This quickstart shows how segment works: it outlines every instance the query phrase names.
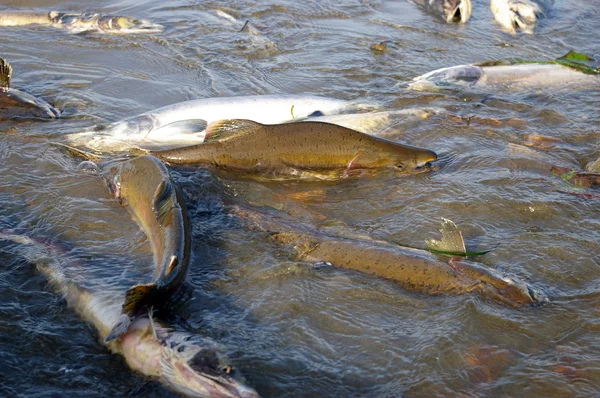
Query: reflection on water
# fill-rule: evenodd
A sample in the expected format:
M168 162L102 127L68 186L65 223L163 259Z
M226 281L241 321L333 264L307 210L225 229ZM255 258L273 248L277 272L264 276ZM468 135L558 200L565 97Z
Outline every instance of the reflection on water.
M597 396L600 391L600 354L597 339L600 298L600 220L597 188L578 187L551 173L551 166L580 170L600 157L598 90L591 87L575 92L545 88L496 92L407 92L402 83L429 71L446 66L504 58L554 59L573 48L599 58L597 45L585 32L595 32L600 13L593 2L558 1L551 15L540 23L535 35L506 35L493 20L487 1L474 1L472 18L464 26L448 25L405 1L285 2L236 0L232 2L134 1L84 3L72 1L4 1L5 7L89 11L136 16L167 26L163 34L132 36L76 34L44 27L1 28L2 55L14 67L13 86L42 98L64 111L65 118L54 121L3 121L0 125L0 227L33 233L61 247L65 256L81 266L70 271L86 286L124 289L148 276L153 263L147 239L123 208L113 201L99 177L76 172L77 162L47 143L94 124L113 121L178 101L211 96L290 93L304 93L377 102L389 110L423 106L444 110L422 120L398 125L386 132L386 137L434 150L440 155L439 170L427 175L357 179L338 183L254 182L204 170L175 170L173 174L187 195L193 224L194 244L190 276L193 294L174 314L173 324L217 339L253 387L263 396L313 397L318 396ZM486 265L528 281L551 297L549 306L519 310L503 307L477 295L434 297L407 292L392 283L351 271L294 261L263 234L245 229L227 210L237 200L284 210L287 202L301 221L418 247L436 236L440 217L451 218L462 230L470 250L496 249L478 260ZM97 340L94 330L80 321L12 243L0 242L1 389L8 396L84 395L89 396L172 396L161 386L134 376L120 358L109 353ZM263 34L255 37L240 31L246 19ZM371 51L370 45L389 40L386 51Z

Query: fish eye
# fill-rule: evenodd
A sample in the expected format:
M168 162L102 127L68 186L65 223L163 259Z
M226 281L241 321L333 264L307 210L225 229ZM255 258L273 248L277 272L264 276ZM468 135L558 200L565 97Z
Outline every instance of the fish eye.
M232 370L232 369L230 365L224 365L221 370L226 374L230 374Z
M406 167L405 166L404 163L400 162L398 163L396 163L395 166L397 169L402 170Z

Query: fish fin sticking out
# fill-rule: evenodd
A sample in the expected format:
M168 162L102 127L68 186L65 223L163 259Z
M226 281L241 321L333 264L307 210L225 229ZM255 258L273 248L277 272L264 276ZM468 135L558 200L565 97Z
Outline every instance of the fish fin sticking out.
M167 124L151 131L148 135L149 137L159 135L166 136L182 134L188 135L200 133L206 130L207 126L206 120L200 119L191 119L189 120L183 120Z
M58 143L50 143L50 145L56 146L63 149L67 153L72 156L80 158L86 161L98 162L103 161L108 159L106 157L94 154L84 151L78 149L64 144Z
M132 322L132 318L126 314L121 314L119 319L107 335L104 340L105 344L117 338L123 334L127 331Z
M214 122L208 125L206 129L206 141L210 140L223 141L254 132L265 126L264 125L250 120L242 119L227 119Z
M173 197L173 186L169 180L163 180L157 187L154 193L153 199L152 208L155 214L157 220L161 225L164 218L170 210L174 208L175 204Z
M7 92L10 87L10 83L12 75L12 68L8 62L1 58L0 59L0 92Z
M583 73L588 74L596 75L600 74L600 64L593 59L582 53L579 53L571 50L563 56L558 58L554 61L558 64L565 66L570 67Z
M130 156L135 156L133 157L148 155L152 153L152 151L149 151L138 147L134 147L134 148L129 149L127 153L129 157Z
M449 219L442 218L441 228L439 230L442 236L440 241L433 239L426 241L429 249L439 252L460 255L466 255L466 248L462 234L456 225Z
M105 339L105 342L108 342L119 337L121 335L126 332L133 320L142 313L144 309L150 306L154 300L157 291L156 284L151 284L137 285L130 288L127 292L125 301L122 308L122 314L118 322L113 327Z

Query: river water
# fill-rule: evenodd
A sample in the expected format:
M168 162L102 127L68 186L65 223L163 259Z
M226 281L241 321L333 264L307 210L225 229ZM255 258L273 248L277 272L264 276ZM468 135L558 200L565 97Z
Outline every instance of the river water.
M14 67L13 86L43 98L64 111L64 118L53 121L3 121L0 126L0 226L47 239L61 249L74 277L83 285L124 290L152 273L152 256L148 242L126 210L113 201L100 177L76 171L77 162L47 143L96 123L114 121L171 103L203 97L258 94L303 93L379 103L385 109L427 106L445 110L419 122L401 123L386 133L394 139L438 152L438 171L409 177L380 176L332 183L258 182L203 170L172 170L185 193L193 225L193 256L189 277L193 292L175 311L173 324L217 339L250 385L264 397L600 396L600 191L572 186L551 174L551 166L579 169L600 156L600 95L597 86L575 91L550 87L517 87L489 92L410 92L403 83L416 76L441 67L503 58L552 59L574 49L600 58L596 28L600 20L600 1L560 1L532 35L507 35L495 24L487 1L474 0L472 19L464 26L448 25L406 2L378 0L315 1L98 1L4 0L5 8L28 7L38 10L88 11L135 16L166 25L166 32L147 36L72 34L48 27L0 28L1 55ZM462 230L469 250L495 249L477 260L488 266L523 279L548 295L551 303L539 308L510 309L475 294L440 297L407 292L390 282L352 271L297 262L260 232L248 230L227 209L238 200L273 208L285 200L304 210L298 222L314 223L420 248L426 239L436 238L441 217L452 219ZM10 397L105 396L173 396L157 382L146 383L99 342L94 329L79 319L15 245L2 241L0 245L0 395ZM242 21L249 19L265 36L257 37L238 32L241 27L215 14L220 8ZM389 40L384 52L371 50L370 45ZM532 135L554 137L553 141L530 140Z

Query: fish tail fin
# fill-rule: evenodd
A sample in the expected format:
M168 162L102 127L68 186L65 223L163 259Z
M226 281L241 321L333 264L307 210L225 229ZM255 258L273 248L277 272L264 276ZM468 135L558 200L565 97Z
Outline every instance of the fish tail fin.
M10 84L12 73L12 68L8 62L1 58L0 59L0 92L6 92L10 88Z
M456 225L449 219L442 218L442 220L440 231L442 237L440 241L433 239L426 241L429 249L439 252L460 255L466 255L466 248L462 234Z
M98 162L106 160L105 157L88 152L60 143L50 143L50 145L58 147L62 149L70 155L87 161Z
M125 301L122 308L122 313L120 318L105 338L105 343L117 338L124 333L125 333L135 318L144 313L147 308L151 307L157 292L157 288L155 284L144 284L134 286L127 291Z

